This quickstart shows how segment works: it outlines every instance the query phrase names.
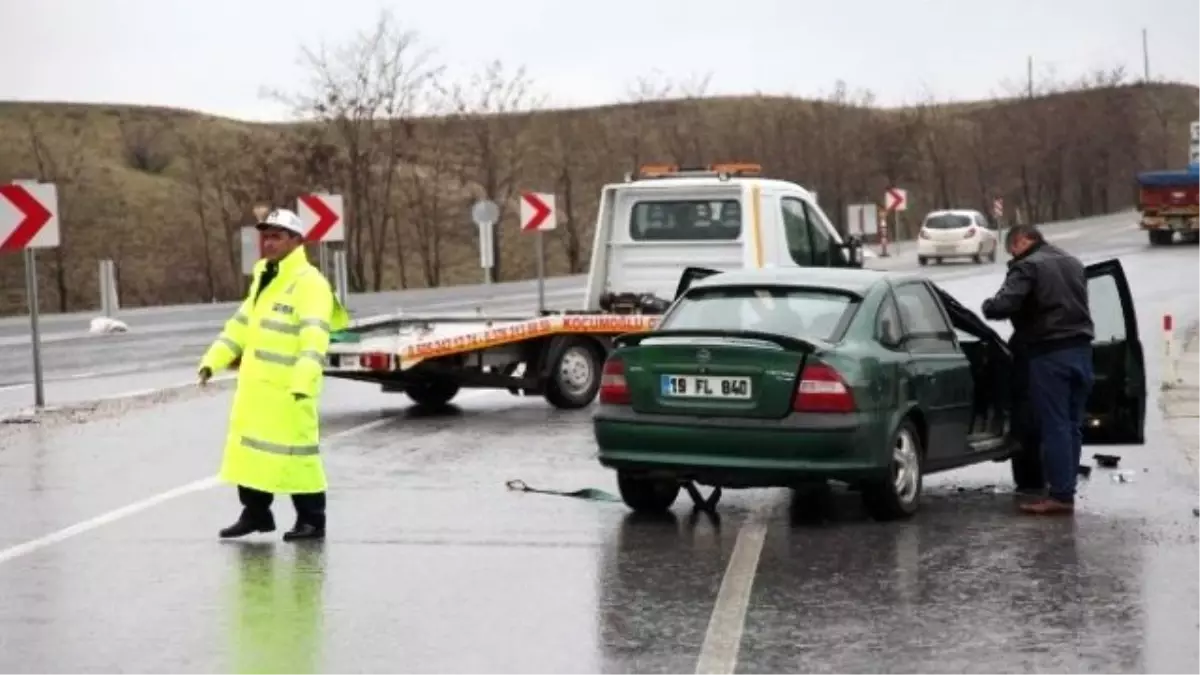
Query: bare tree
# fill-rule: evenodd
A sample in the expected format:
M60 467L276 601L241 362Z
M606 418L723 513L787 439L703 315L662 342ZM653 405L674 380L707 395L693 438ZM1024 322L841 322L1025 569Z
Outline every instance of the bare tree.
M461 194L462 158L457 155L453 133L457 120L454 102L438 89L426 93L426 107L431 112L444 114L436 118L423 121L415 133L415 155L420 160L404 166L401 192L405 210L411 219L408 235L416 246L416 251L421 263L421 275L427 287L436 287L442 283L444 245L448 238L461 241L468 238L454 235L452 226L455 208L464 201ZM406 235L398 218L393 223L397 240Z
M26 135L34 160L38 181L56 183L59 195L58 214L60 225L60 245L53 250L54 275L59 311L67 312L71 306L71 291L73 287L68 280L68 272L75 260L73 238L69 233L90 220L84 208L75 209L82 203L86 187L82 183L84 151L93 135L83 116L67 115L62 129L55 129L40 122L31 111L22 116ZM60 145L52 142L51 137L61 141Z
M482 196L495 202L500 207L500 223L510 211L509 205L520 190L519 181L529 154L528 133L530 129L532 111L541 105L543 98L532 91L532 83L522 66L510 74L500 61L492 61L465 82L451 85L444 90L452 104L456 120L456 134L461 140L458 150L463 183L476 183L482 190ZM506 228L498 227L493 241L495 266L493 270L496 280L501 279L503 268L501 252Z
M192 197L192 209L196 217L197 234L200 242L198 248L204 264L203 269L206 293L209 298L217 298L217 283L216 270L212 256L212 241L214 229L219 226L217 213L212 205L212 194L217 180L211 172L213 151L210 147L211 139L205 138L202 131L175 129L175 141L179 144L180 152L184 161L184 172Z
M118 128L127 164L133 169L152 174L161 174L170 165L171 157L165 146L164 141L170 130L170 125L161 118L142 113L128 112L118 117Z
M294 97L276 94L281 100L289 101L302 116L328 126L344 151L344 163L337 181L347 193L348 255L350 283L355 290L380 290L383 283L383 268L389 254L398 200L396 171L413 139L414 106L442 69L432 63L432 51L420 48L417 33L400 29L389 11L382 12L373 30L359 35L355 41L333 51L304 49L303 54L313 78L310 92ZM395 257L404 279L403 240L396 239ZM334 185L312 186L333 191Z

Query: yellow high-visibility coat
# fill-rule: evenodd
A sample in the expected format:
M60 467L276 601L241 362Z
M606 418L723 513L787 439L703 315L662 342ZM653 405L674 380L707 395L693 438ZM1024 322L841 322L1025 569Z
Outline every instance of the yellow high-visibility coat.
M255 300L265 260L256 263L248 296L200 361L200 367L209 367L214 374L241 359L220 472L221 480L267 492L285 494L322 492L328 487L319 449L319 399L323 382L323 369L331 331L345 328L349 318L320 271L309 263L303 245L279 262L278 274Z

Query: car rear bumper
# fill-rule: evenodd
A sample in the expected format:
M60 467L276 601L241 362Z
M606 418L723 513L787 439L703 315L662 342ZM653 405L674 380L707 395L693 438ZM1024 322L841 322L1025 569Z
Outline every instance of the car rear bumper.
M917 246L917 255L923 257L949 257L972 256L981 253L981 247L985 245L983 239L977 236L970 239L962 239L955 241L939 241L924 239L918 239Z
M626 407L601 406L593 418L594 434L599 447L598 462L608 468L729 487L780 487L818 480L835 480L854 482L887 476L890 462L885 431L870 413L837 414L795 413L777 420L639 414Z
M1169 215L1144 216L1139 223L1141 229L1150 230L1196 231L1200 228L1200 219L1196 215L1180 214L1167 214Z

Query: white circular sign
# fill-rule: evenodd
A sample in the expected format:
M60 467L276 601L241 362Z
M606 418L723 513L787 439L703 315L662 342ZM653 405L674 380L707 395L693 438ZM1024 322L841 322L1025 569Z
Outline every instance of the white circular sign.
M490 225L495 223L499 217L499 207L495 202L488 200L480 200L474 204L471 214L472 218L477 225Z

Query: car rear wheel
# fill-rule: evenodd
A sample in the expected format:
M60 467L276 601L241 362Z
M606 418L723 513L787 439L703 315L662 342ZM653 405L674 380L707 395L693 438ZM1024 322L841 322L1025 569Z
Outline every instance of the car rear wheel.
M663 479L651 478L623 471L618 471L617 479L619 492L625 504L637 513L663 513L670 509L679 494L680 486L679 482Z
M921 447L919 434L911 420L905 419L893 435L890 447L891 453L888 479L872 482L863 486L862 495L864 507L872 518L883 521L900 519L912 516L918 510L923 482L923 451Z

